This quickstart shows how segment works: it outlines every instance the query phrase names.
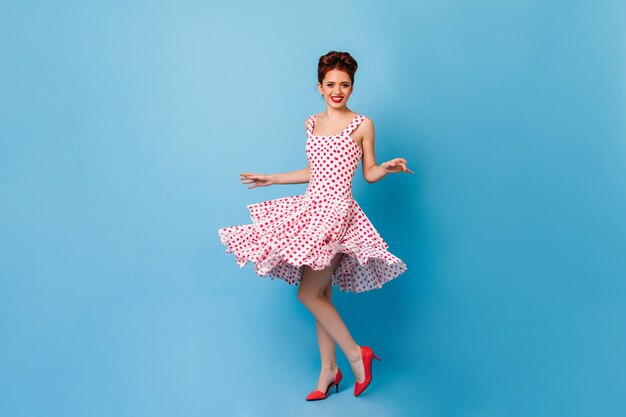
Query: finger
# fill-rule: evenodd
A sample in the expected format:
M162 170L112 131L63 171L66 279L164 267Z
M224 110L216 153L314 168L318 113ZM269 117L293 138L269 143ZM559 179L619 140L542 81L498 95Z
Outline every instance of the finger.
M243 173L245 174L240 174L240 175L245 177L248 178L255 178L259 175L258 174L250 173Z

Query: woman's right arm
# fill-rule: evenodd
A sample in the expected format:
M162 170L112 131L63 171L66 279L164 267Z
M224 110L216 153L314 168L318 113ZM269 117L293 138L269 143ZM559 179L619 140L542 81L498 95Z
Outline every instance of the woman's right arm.
M310 176L310 169L308 165L307 167L301 170L285 173L272 174L250 173L240 173L240 180L242 180L243 184L249 184L253 183L255 184L248 187L249 188L253 188L261 186L267 186L275 184L288 184L305 183L309 182Z
M310 178L310 167L307 163L307 167L301 170L290 172L284 173L270 174L270 179L273 184L287 184L308 183Z

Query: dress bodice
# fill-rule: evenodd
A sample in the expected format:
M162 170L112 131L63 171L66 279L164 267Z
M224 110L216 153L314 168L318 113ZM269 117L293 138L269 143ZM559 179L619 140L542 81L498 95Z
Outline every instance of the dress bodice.
M306 152L309 163L311 174L308 187L306 193L310 195L352 199L352 180L362 155L362 150L360 146L350 135L359 125L365 117L359 114L352 121L341 133L334 135L313 135L315 116L309 116L307 130Z

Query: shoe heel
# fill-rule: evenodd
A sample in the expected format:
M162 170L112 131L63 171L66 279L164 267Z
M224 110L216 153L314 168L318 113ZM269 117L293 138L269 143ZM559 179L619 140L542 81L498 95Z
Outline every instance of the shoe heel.
M376 355L372 353L373 357L380 361L381 361L381 358Z
M338 394L339 388L339 383L337 383L336 387L336 391Z

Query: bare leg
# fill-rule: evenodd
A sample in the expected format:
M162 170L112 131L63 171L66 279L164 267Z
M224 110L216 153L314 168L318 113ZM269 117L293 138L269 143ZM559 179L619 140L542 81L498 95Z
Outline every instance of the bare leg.
M315 323L321 359L321 370L318 382L317 389L324 392L329 383L333 382L337 371L336 354L336 342L320 323L316 318ZM323 294L332 304L332 282L329 281L324 290Z
M316 326L320 325L326 332L340 347L348 359L358 382L362 382L365 377L360 348L353 339L345 324L330 301L325 295L326 286L331 285L330 280L332 273L340 261L342 254L338 253L327 268L317 271L305 265L303 271L297 294L298 298L316 318ZM322 361L327 361L332 364L332 356L328 354L326 340L323 336L325 352L322 352ZM324 379L321 375L318 389L323 392L330 381L334 379L334 373L330 376L327 375L326 384L320 383Z

